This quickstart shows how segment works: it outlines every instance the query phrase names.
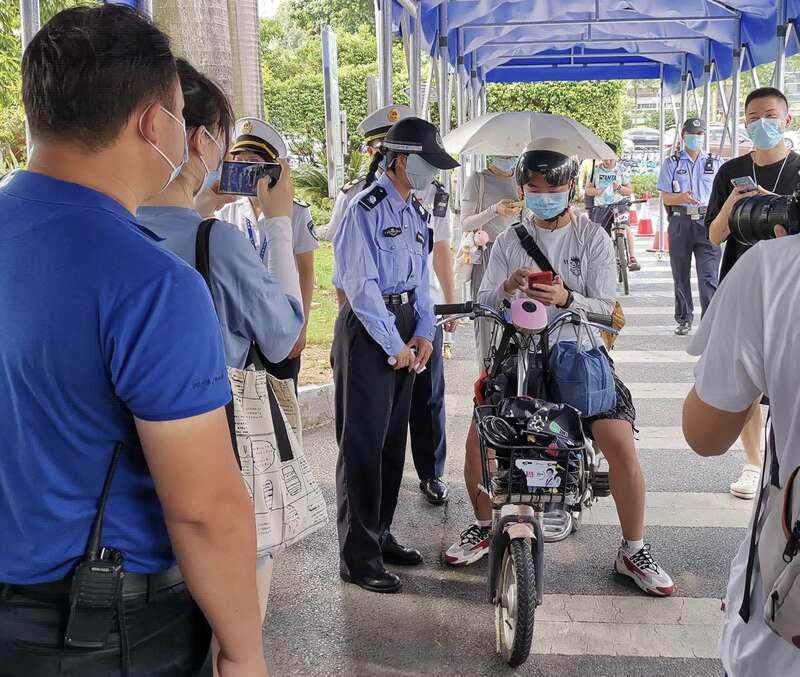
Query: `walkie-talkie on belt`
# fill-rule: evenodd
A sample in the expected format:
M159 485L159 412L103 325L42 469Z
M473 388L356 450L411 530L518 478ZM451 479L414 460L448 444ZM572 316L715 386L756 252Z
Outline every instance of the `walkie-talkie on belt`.
M119 442L112 457L99 501L97 513L93 523L84 557L75 567L70 589L70 611L64 639L66 646L80 648L104 648L112 628L121 598L124 573L122 552L100 546L104 514L113 476L124 445Z

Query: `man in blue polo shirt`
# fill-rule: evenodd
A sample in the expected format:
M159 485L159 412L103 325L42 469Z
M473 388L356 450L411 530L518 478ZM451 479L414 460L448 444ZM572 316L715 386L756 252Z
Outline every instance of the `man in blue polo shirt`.
M23 57L23 97L34 145L28 169L8 175L0 185L0 402L4 411L0 441L0 675L190 675L205 658L210 640L206 616L222 647L218 666L221 676L265 675L255 577L255 538L252 509L236 464L224 409L230 397L219 327L205 284L194 270L154 243L154 235L139 225L133 215L140 204L168 184L182 164L186 149L182 97L168 38L139 14L116 5L62 11L35 36ZM100 545L120 553L124 574L118 599L111 595L109 621L82 602L70 604L74 568L82 560L111 458L121 445L121 456L111 483ZM86 649L68 640L88 635L102 646Z

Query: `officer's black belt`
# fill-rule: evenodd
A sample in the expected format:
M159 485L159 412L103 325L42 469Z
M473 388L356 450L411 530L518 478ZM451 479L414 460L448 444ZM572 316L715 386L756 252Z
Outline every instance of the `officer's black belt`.
M672 207L672 211L674 215L683 216L696 217L694 218L705 216L707 210L707 206L699 206L696 213L689 213L691 208L685 205L678 205Z
M416 298L415 290L411 290L406 292L395 294L384 295L383 299L387 306L399 306L415 302Z
M131 598L154 594L170 588L183 582L183 577L179 567L176 565L165 571L154 574L125 573L123 578L122 593L123 598ZM49 600L68 598L72 579L71 573L67 578L52 582L26 585L22 584L8 584L0 583L0 598L8 592L13 592L32 599Z

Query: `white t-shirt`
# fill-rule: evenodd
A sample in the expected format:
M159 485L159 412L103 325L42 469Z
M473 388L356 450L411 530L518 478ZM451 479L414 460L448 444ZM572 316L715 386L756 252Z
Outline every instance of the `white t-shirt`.
M615 203L621 199L622 195L614 190L613 185L615 182L621 185L628 185L630 182L630 178L626 169L622 163L617 162L614 167L609 169L601 162L596 164L593 176L595 187L603 192L595 198L595 204L599 206L606 206Z
M722 411L739 412L746 410L761 392L770 398L782 486L800 462L800 314L800 286L797 282L800 257L800 237L794 236L757 244L743 256L721 284L688 350L691 355L703 354L695 368L697 394L704 402ZM800 651L772 632L762 619L765 596L757 565L754 574L750 621L746 625L738 614L742 602L750 535L749 530L732 562L720 648L723 665L729 677L750 677L756 675L798 675Z

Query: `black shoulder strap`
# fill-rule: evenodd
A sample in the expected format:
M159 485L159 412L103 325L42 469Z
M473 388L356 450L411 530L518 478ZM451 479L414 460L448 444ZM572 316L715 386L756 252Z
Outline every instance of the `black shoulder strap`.
M774 429L771 423L771 410L767 418L765 434L766 440L763 466L758 500L752 524L742 603L738 614L746 624L750 620L751 612L752 579L755 560L757 555L758 539L760 530L759 525L765 496L770 484L779 488L779 470L775 442ZM767 475L768 461L769 465L769 480L765 487L764 480Z
M216 219L210 218L204 220L199 224L196 237L195 250L195 268L201 275L208 286L212 301L214 303L213 293L211 287L210 252L210 237L211 231ZM241 463L238 448L238 443L235 432L235 421L234 416L233 401L231 400L226 406L226 413L234 452L238 464L241 470Z
M594 180L596 164L596 159L592 159L592 167L590 177L590 183L594 184Z
M548 259L538 246L533 238L523 224L519 224L514 227L515 232L519 239L522 246L526 252L536 263L543 272L551 272L555 275L558 275ZM566 290L571 291L565 284Z

